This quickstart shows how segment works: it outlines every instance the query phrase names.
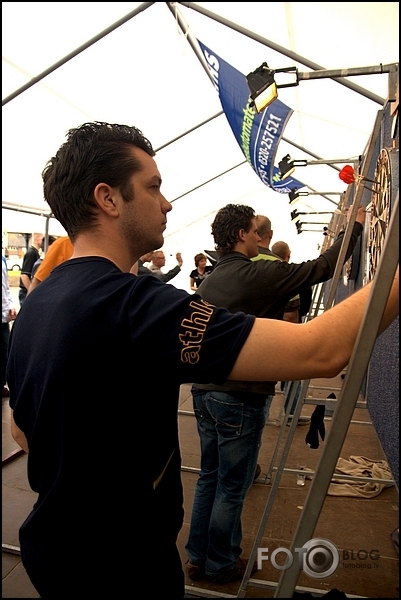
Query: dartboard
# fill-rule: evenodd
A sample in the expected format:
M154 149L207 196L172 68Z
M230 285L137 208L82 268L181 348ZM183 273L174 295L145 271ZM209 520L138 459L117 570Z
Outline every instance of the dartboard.
M374 179L375 183L373 187L372 200L370 207L369 230L367 268L367 281L373 280L377 270L389 222L391 203L391 165L389 153L387 149L382 149L380 153L377 161Z

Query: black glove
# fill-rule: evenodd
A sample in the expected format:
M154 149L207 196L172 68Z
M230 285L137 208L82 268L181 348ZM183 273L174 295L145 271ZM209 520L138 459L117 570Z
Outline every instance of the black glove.
M313 449L317 449L319 446L319 439L318 432L323 442L325 438L325 428L324 424L325 406L323 405L317 405L311 417L311 421L309 430L305 438L305 441L308 446Z

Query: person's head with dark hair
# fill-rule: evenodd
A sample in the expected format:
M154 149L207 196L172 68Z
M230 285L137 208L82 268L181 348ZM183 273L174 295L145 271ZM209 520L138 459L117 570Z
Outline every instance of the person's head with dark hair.
M99 208L94 196L95 187L102 183L119 190L124 201L131 202L134 196L134 187L131 180L132 175L142 170L142 164L134 150L140 149L152 157L156 154L152 146L139 129L130 126L91 121L67 132L67 141L60 147L55 156L48 161L42 173L44 197L50 206L54 215L64 227L72 241L79 232L95 228Z
M240 240L241 236L241 232L249 233L255 225L255 213L254 209L248 206L236 204L229 204L218 211L212 224L212 233L215 243L215 249L221 256L233 251L235 247Z
M201 261L205 261L205 265L207 260L207 259L206 255L202 253L197 253L194 258L195 266L198 267L200 262Z
M48 246L49 246L57 239L55 236L49 235L48 238ZM45 250L46 237L44 236L42 239L40 248L41 248L42 251L46 251Z

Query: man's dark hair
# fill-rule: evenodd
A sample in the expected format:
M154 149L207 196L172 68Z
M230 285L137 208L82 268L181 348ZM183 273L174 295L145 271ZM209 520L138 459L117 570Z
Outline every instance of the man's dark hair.
M249 232L252 226L252 221L255 217L255 212L253 208L243 205L228 204L217 212L216 216L212 224L212 233L215 243L215 250L221 255L231 252L239 239L238 234L242 228L245 232Z
M48 238L48 246L50 246L57 238L51 235L49 235ZM45 249L45 245L46 239L45 235L42 239L40 247L43 252Z
M141 166L130 150L133 146L140 148L151 156L155 155L152 145L137 127L101 122L89 122L67 132L67 141L60 147L55 156L48 161L42 173L44 197L50 206L53 213L63 226L72 240L79 231L96 226L97 212L93 192L97 184L103 182L111 186L119 188L124 201L130 202L133 198L130 180L132 174L140 170Z

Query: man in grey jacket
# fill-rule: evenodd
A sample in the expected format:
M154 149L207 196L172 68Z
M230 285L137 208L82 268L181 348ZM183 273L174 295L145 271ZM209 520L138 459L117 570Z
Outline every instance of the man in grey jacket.
M229 380L222 385L194 383L192 389L194 408L201 445L201 468L195 491L189 536L186 548L189 559L187 563L188 576L194 580L204 577L214 582L226 583L243 577L247 563L241 559L241 515L245 496L254 479L259 449L264 427L277 382L245 382ZM216 306L225 307L233 313L241 311L265 318L282 319L285 306L295 295L316 284L328 280L333 276L345 232L341 232L333 245L316 259L298 264L277 260L250 260L258 255L260 239L255 211L249 206L229 204L218 211L211 228L219 258L213 272L201 284L198 291L204 300ZM358 212L345 259L349 258L363 229L365 211L362 206Z

